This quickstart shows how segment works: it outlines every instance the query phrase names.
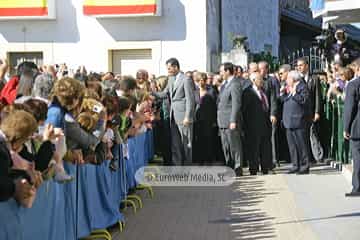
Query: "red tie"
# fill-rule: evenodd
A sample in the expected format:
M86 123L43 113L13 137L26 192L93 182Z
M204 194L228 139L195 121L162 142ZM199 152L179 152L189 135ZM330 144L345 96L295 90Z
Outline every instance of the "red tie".
M268 104L266 96L262 90L261 89L259 90L260 92L262 105L264 110L267 111L268 111Z

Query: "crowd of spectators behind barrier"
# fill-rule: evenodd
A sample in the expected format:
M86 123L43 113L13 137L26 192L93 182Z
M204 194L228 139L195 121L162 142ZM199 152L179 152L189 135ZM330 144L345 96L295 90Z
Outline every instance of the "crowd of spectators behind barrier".
M113 156L111 150L114 145L124 144L124 157L128 155L126 145L127 139L145 132L149 129L155 129L155 147L158 154L162 155L165 165L172 165L169 124L170 120L169 111L171 102L167 99L160 100L154 97L151 93L164 90L168 81L168 76L156 76L143 69L139 70L134 77L115 74L111 72L102 73L90 72L83 66L72 72L65 64L38 66L30 62L25 62L17 66L15 75L9 76L9 66L6 59L0 59L0 106L1 110L0 141L0 200L4 201L14 197L23 206L30 208L35 197L37 188L45 181L53 178L60 183L72 182L73 177L67 174L63 167L63 160L77 164L100 164L106 160L111 161L109 172L118 169L116 162L117 156ZM347 83L355 77L354 73L359 71L359 60L348 66L342 66L338 63L332 64L330 70L311 74L320 80L321 94L321 111L314 120L318 125L321 145L324 149L324 155L320 161L331 158L345 163L349 163L349 149L347 140L343 139L342 111ZM185 73L187 77L193 80L197 106L194 129L194 164L203 164L224 163L224 158L216 122L216 104L223 80L219 73L208 73L192 70ZM272 170L279 161L289 162L288 149L281 123L281 106L279 106L280 112L271 117L271 123L278 127L271 143L277 142L273 152ZM245 67L235 66L234 76L255 81L259 78L268 77L266 62L252 63ZM287 88L285 81L291 69L290 65L282 65L278 71L270 74L278 86L277 95L280 96Z

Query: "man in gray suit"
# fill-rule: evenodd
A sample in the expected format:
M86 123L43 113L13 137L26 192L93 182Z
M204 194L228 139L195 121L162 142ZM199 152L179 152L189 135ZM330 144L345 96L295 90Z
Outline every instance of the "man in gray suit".
M174 165L192 165L192 149L193 125L195 106L195 87L193 81L180 72L180 65L178 59L172 58L166 61L169 78L167 86L163 92L157 93L155 95L161 98L165 98L169 95L170 103L170 118L171 132L172 160Z
M241 166L242 156L241 127L241 110L242 88L240 79L234 77L234 67L232 63L223 63L220 68L220 73L224 81L221 87L218 99L217 121L220 132L223 150L225 155L226 165L234 169L237 176L242 176L242 170Z

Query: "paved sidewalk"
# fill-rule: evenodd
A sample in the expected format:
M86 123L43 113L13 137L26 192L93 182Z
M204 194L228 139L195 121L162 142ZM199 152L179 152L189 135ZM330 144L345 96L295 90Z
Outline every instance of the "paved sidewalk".
M134 215L130 208L125 213L127 223L124 233L113 233L114 239L136 240L140 239L153 240L163 239L170 240L192 239L201 240L259 239L314 240L330 240L335 239L358 240L360 235L360 215L358 199L346 199L343 194L351 187L341 174L328 169L321 168L313 170L311 175L303 176L281 174L264 176L243 176L230 187L204 188L193 187L183 188L155 188L155 199L149 199L143 192L144 208Z

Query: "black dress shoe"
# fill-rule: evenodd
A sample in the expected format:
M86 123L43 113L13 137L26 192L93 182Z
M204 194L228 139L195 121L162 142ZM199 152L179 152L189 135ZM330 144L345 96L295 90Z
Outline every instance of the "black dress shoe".
M309 168L305 168L307 169L300 169L298 173L297 174L301 175L305 175L310 173L310 172Z
M253 176L257 175L257 172L255 171L250 171L250 175Z
M349 192L351 193L347 193L346 192L345 197L360 197L360 192Z
M262 173L264 175L268 175L269 173L269 171L267 170L263 170Z
M298 172L300 170L296 168L293 168L291 169L286 173L290 174L294 174Z
M243 176L243 172L241 167L239 167L235 169L235 173L237 177Z

